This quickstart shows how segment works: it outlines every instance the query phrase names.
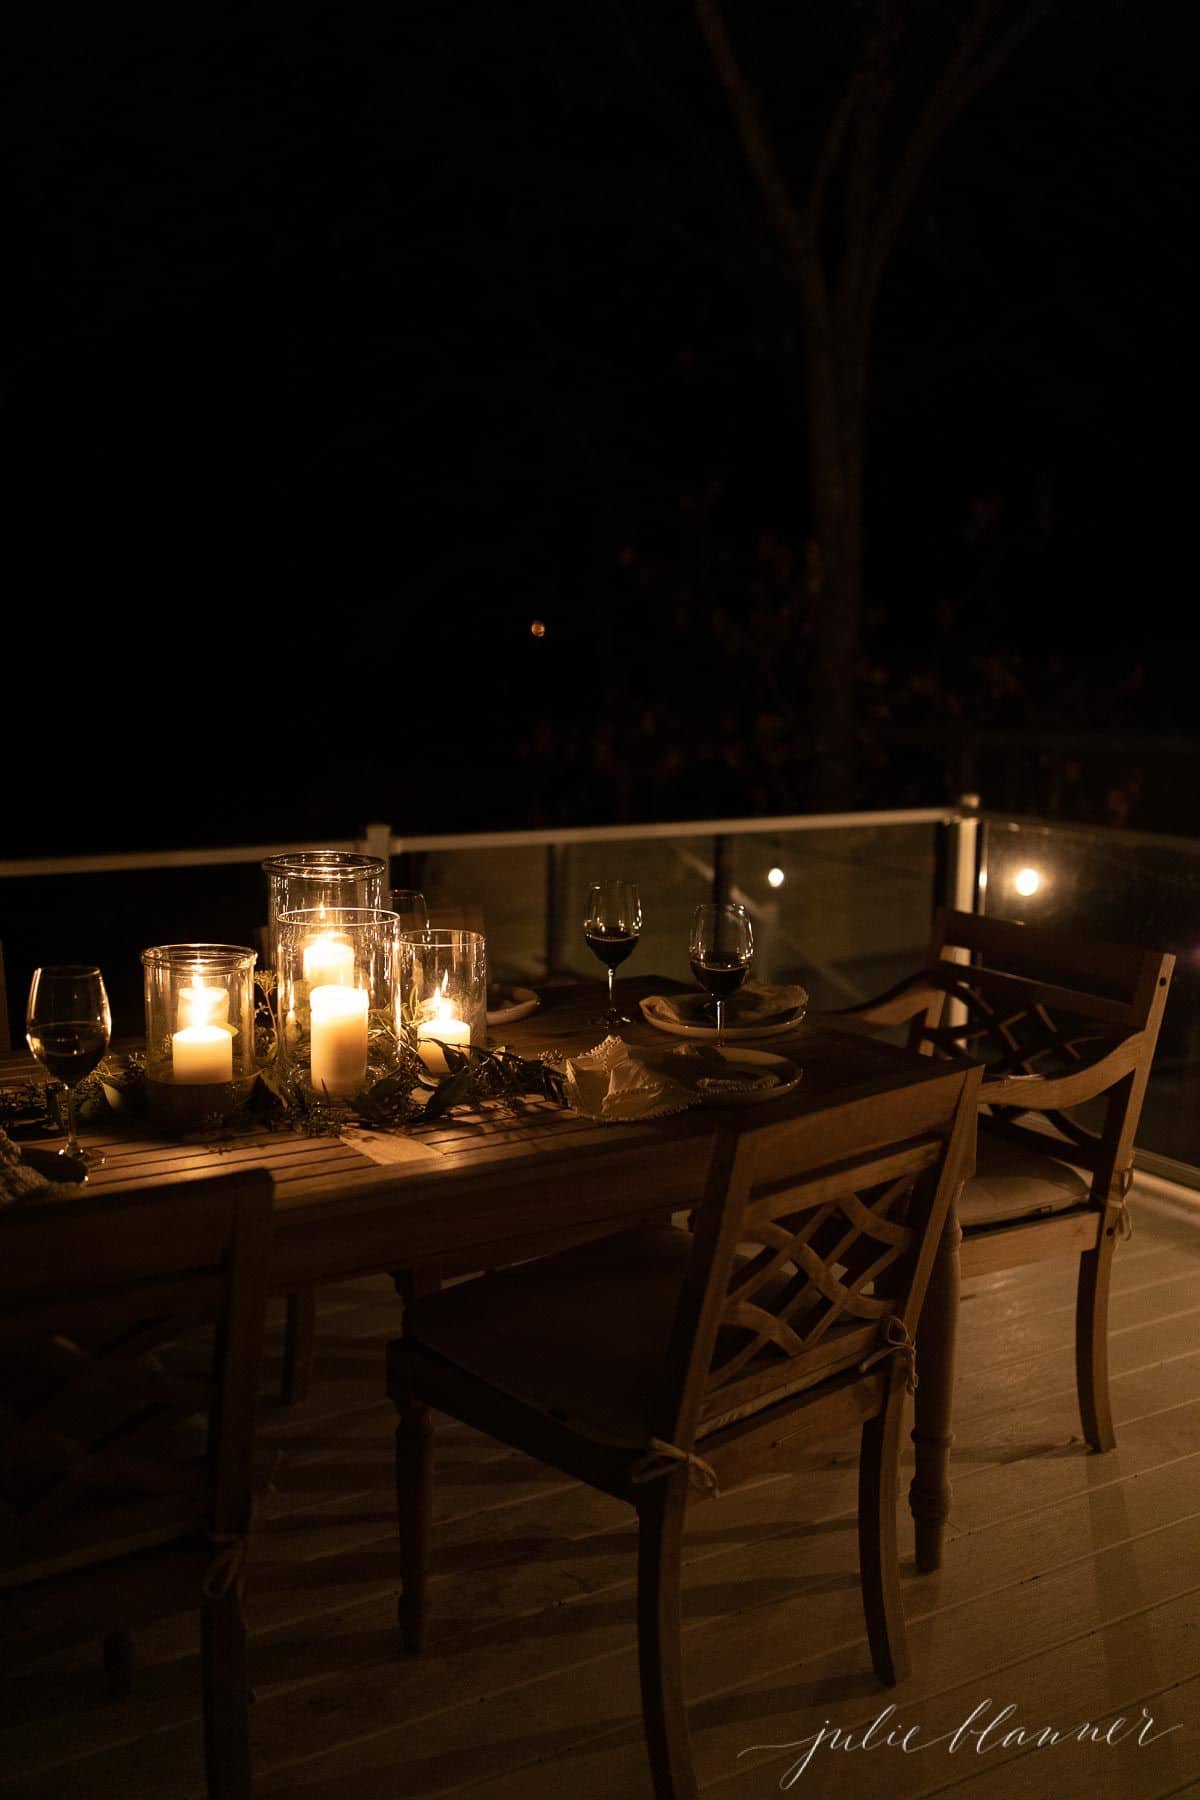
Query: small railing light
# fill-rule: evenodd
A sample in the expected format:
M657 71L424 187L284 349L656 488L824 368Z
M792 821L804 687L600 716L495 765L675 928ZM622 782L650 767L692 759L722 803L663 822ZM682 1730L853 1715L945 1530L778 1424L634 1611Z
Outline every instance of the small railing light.
M773 888L778 888L782 886L785 880L785 875L783 870L777 866L773 866L767 873L767 881L769 886Z
M1029 865L1018 870L1014 878L1014 886L1017 893L1025 897L1031 896L1038 891L1041 884L1041 876L1038 870Z

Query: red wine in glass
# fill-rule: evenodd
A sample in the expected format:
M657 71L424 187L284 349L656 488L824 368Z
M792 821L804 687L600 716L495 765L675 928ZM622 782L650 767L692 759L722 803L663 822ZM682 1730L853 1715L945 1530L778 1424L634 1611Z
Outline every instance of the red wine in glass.
M712 995L716 1012L716 1046L722 1048L724 1036L724 1008L726 1000L745 980L755 952L751 922L745 907L737 902L722 905L706 904L695 908L689 939L689 965L694 978Z
M636 946L638 939L636 934L623 932L616 928L601 927L596 929L585 930L585 940L592 951L607 966L614 969L624 961Z
M725 1000L742 985L748 973L749 964L731 953L711 952L703 961L695 958L690 959L690 967L693 978L713 996Z
M613 1027L632 1021L617 1008L614 989L615 970L632 952L638 941L642 925L642 911L637 885L620 879L592 884L589 889L584 925L585 942L608 970L608 1003L605 1013L591 1022Z
M27 1039L32 1053L54 1078L68 1088L72 1088L96 1067L108 1049L108 1037L101 1027L89 1021L48 1022L28 1030Z

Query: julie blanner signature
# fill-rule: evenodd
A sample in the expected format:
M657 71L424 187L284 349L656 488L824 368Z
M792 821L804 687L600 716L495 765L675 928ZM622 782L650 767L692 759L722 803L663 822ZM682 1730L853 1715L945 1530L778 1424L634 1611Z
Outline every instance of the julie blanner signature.
M777 1783L783 1791L798 1785L819 1750L850 1752L893 1748L910 1755L942 1744L951 1756L965 1749L981 1756L992 1750L1020 1748L1046 1749L1069 1743L1115 1747L1133 1737L1140 1748L1183 1728L1173 1724L1156 1730L1153 1716L1141 1705L1139 1720L1118 1716L1106 1724L1084 1721L1065 1728L1016 1722L1017 1706L1009 1703L993 1713L995 1702L989 1697L980 1702L954 1730L924 1737L920 1726L892 1722L897 1707L889 1704L867 1727L843 1729L826 1723L808 1737L784 1743L753 1745L738 1753L741 1757L757 1751L800 1751Z

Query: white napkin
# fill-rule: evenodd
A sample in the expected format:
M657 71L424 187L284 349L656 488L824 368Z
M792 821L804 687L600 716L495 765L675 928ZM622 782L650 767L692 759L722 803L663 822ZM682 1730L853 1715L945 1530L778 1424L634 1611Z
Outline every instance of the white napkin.
M565 1062L566 1095L569 1106L589 1117L607 1122L622 1122L644 1119L685 1110L696 1103L697 1095L678 1082L647 1067L619 1036L608 1036L599 1046Z

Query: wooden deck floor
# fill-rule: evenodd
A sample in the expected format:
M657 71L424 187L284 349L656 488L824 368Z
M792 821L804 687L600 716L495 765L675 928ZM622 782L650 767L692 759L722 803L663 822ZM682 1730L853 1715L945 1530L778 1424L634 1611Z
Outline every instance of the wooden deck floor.
M952 1534L938 1575L904 1574L914 1676L890 1692L872 1679L860 1609L853 1516L855 1444L839 1442L795 1471L696 1508L688 1533L685 1589L686 1669L700 1782L719 1800L764 1800L773 1793L912 1797L966 1789L966 1800L1126 1800L1200 1793L1200 1209L1162 1184L1139 1182L1136 1235L1118 1251L1111 1342L1120 1449L1100 1458L1082 1447L1073 1394L1071 1266L1011 1272L972 1283L964 1298ZM382 1398L382 1342L397 1329L397 1305L382 1279L323 1292L318 1380L307 1403L288 1412L265 1396L260 1438L272 1482L249 1576L256 1792L314 1800L398 1800L468 1791L478 1800L648 1800L633 1633L633 1536L625 1509L449 1423L438 1432L434 1642L422 1660L400 1659L396 1639L390 1408ZM0 1794L30 1800L194 1800L203 1793L195 1620L184 1617L141 1635L134 1696L119 1705L104 1698L95 1648L41 1663L3 1685ZM823 1727L858 1732L891 1705L871 1748L817 1745L803 1774L801 1743ZM1042 1748L970 1737L1009 1706L1001 1731L1058 1729L1064 1740ZM1079 1726L1120 1719L1113 1742L1079 1741Z

